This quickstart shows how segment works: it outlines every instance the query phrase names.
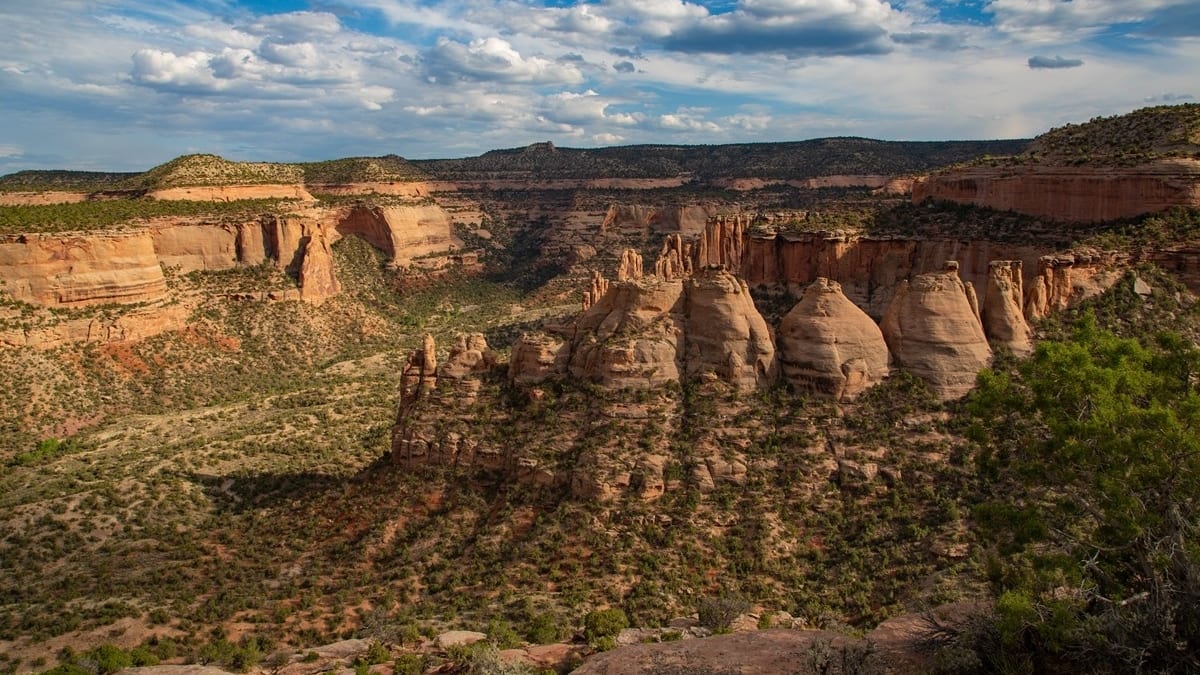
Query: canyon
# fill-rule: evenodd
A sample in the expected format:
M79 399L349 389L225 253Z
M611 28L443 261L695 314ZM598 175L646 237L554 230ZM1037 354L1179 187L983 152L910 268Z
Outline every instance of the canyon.
M1176 329L1189 341L1200 280L1193 158L1173 156L1102 165L1034 162L1016 141L918 158L943 146L906 144L907 156L815 164L802 146L575 150L542 144L458 160L354 158L310 165L241 164L201 155L120 180L122 189L7 192L0 223L0 353L10 385L0 393L0 436L5 443L0 552L12 558L0 601L0 648L28 660L51 659L61 646L177 640L190 658L268 635L290 653L280 672L308 672L292 650L352 637L361 653L370 639L448 670L466 653L445 648L452 630L498 641L504 620L555 646L521 653L589 654L585 672L622 672L634 663L735 664L748 649L768 669L782 650L863 647L846 632L899 639L885 649L905 657L919 633L914 612L930 606L989 609L992 557L1007 555L987 531L1008 512L990 512L1007 459L983 451L972 412L1081 320ZM691 641L710 601L747 599L730 637ZM593 657L604 643L584 634L585 614L620 607L637 628L611 636L621 648ZM831 139L819 147L878 151L865 139ZM988 157L963 166L982 147L1010 151L1013 166ZM105 221L113 205L139 215Z

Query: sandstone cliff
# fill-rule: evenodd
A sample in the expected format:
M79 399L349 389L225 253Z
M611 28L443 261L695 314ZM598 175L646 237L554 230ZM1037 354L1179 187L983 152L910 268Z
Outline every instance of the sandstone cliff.
M869 316L846 298L837 282L820 278L805 290L802 299L783 319L778 332L778 339L782 374L794 387L829 396L835 400L852 399L865 390L883 380L889 374L889 353L881 330Z
M1066 308L1075 302L1098 295L1108 289L1120 279L1123 267L1129 263L1128 256L1111 252L1078 251L1040 257L1037 263L1038 272L1029 285L1025 296L1024 313L1029 322L1040 320L1052 313Z
M931 175L913 185L912 200L918 204L928 199L943 200L1017 212L1065 222L1098 222L1130 217L1164 210L1173 206L1200 206L1200 159L1173 158L1154 161L1131 167L1024 165L1001 167L970 167Z
M981 325L971 308L964 285L957 275L957 265L948 264L943 272L923 274L900 286L882 322L882 332L896 364L926 382L937 395L944 399L960 398L973 388L977 373L991 363L991 352Z
M144 230L128 233L73 235L16 235L0 238L0 281L4 292L17 300L46 307L68 307L115 303L128 303L152 301L163 298L168 291L151 234Z
M415 258L462 248L462 242L453 234L453 222L450 214L439 206L431 204L380 207L362 206L351 207L338 221L335 228L338 236L356 234L383 251L399 266L407 265Z

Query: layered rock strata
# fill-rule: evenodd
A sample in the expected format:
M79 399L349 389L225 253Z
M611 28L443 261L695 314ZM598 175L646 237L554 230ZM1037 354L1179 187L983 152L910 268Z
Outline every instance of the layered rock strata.
M1164 210L1175 206L1200 207L1200 159L1175 158L1155 161L1131 167L1088 167L1033 165L998 167L967 167L929 176L913 185L912 200L916 205L928 199L942 200L1013 211L1033 216L1068 222L1099 222L1131 217Z
M980 322L971 308L965 286L958 276L956 266L948 265L943 272L918 275L910 282L901 285L882 322L882 332L896 364L925 381L940 398L948 400L962 397L973 388L977 373L990 364L992 354Z
M882 381L889 373L889 355L887 346L879 326L864 312L846 298L837 282L821 278L806 288L800 302L784 317L777 334L782 375L794 387L831 397L835 400L851 400L870 387Z

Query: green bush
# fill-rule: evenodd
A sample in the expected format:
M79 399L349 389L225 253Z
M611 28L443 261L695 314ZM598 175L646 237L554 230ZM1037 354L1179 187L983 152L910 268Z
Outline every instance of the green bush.
M585 636L589 642L594 642L598 639L608 637L614 637L629 626L629 621L625 612L619 608L612 608L593 611L585 616L584 622Z
M99 675L106 675L117 672L134 664L130 653L112 644L105 644L88 653L88 657L95 662Z
M530 642L536 644L547 644L556 642L560 639L561 633L556 619L554 615L550 613L544 613L536 616L531 619L526 631L526 639Z
M486 631L487 641L497 648L502 650L515 648L520 646L521 642L520 638L509 622L498 619L494 619L489 622Z

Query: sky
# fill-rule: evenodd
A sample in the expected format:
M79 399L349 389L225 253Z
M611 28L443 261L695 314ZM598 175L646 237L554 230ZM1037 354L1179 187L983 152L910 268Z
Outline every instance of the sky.
M1059 125L1161 104L1200 100L1200 3L1195 0L119 0L0 0L0 173L35 168L138 171L187 153L208 152L239 160L287 162L391 154L412 158L461 157L543 141L570 148L638 144L707 144L856 136L893 140L1027 138Z

